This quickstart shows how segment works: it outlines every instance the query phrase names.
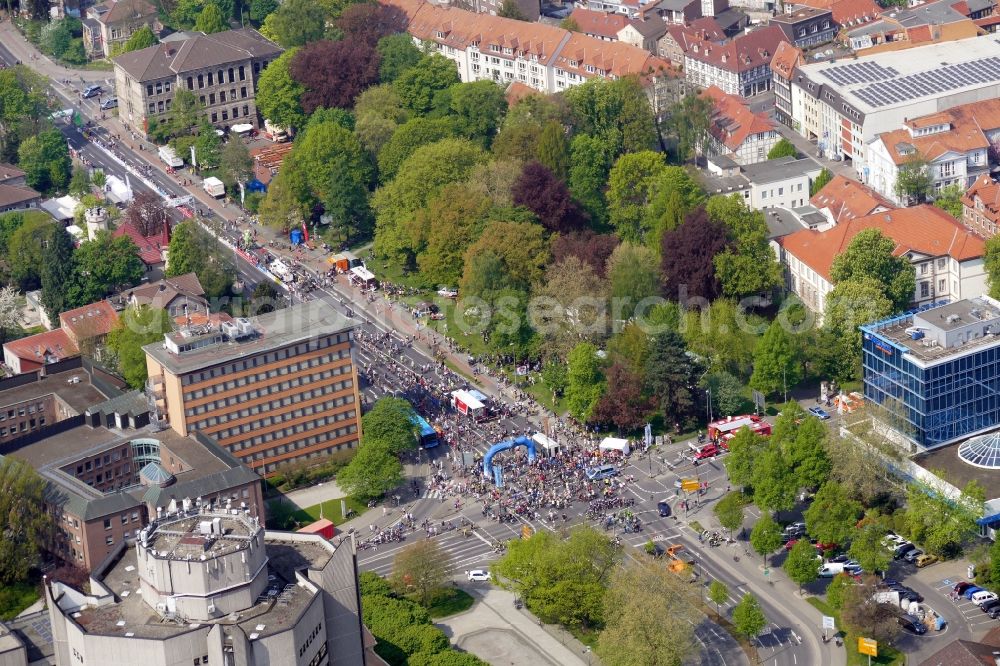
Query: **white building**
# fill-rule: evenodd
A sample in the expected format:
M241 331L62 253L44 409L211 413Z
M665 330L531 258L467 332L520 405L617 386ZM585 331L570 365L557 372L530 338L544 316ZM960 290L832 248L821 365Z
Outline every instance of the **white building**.
M1000 144L1000 98L959 106L937 113L907 120L902 128L883 133L870 142L867 149L868 185L894 202L902 203L895 190L900 169L905 168L908 161L918 158L928 162L927 170L931 178L933 192L954 184L965 190L981 176L990 173L990 152L995 145Z
M937 113L959 105L980 102L1000 97L1000 43L992 34L974 38L941 43L844 60L834 60L798 66L791 80L792 124L803 136L816 141L821 151L835 159L850 159L864 183L870 170L866 156L866 146L879 134L897 129L908 119Z
M686 80L690 83L705 88L715 85L727 94L749 97L770 90L772 73L770 67L770 62L780 43L786 40L785 34L778 25L770 25L737 37L723 44L718 44L708 41L695 41L684 54L684 67Z
M846 250L855 235L865 229L874 228L897 243L893 254L908 257L916 270L916 286L912 302L920 305L944 299L955 300L976 296L987 291L986 274L983 263L984 241L969 231L944 211L930 204L908 208L889 210L843 222L823 231L808 229L791 234L778 240L782 262L786 269L787 287L813 311L823 315L827 295L833 288L831 269L835 258Z
M765 161L769 152L780 139L774 123L763 113L755 114L740 97L726 94L713 85L701 93L712 101L714 109L709 130L707 152L712 155L731 155L733 160L741 166Z
M811 182L821 173L822 167L810 158L785 157L743 166L743 170L750 183L750 195L749 204L752 209L779 208L793 209L800 208L809 203Z

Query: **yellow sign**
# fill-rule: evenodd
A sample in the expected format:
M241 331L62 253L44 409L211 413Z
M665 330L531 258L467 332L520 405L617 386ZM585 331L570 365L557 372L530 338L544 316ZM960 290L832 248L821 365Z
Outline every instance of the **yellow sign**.
M523 525L521 532L521 538L524 540L530 539L533 535L534 532L531 526L527 525Z
M858 637L858 652L861 654L868 655L874 657L878 657L877 648L877 641L868 638Z
M701 483L696 479L684 479L681 483L681 487L683 491L688 492L697 492L701 487Z

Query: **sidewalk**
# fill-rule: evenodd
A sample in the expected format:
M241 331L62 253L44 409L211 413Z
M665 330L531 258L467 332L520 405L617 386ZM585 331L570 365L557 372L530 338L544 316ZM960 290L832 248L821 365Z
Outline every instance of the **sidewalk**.
M333 479L313 486L292 491L280 495L277 499L282 502L288 502L302 509L310 507L330 500L344 498L348 496L337 484Z
M3 20L0 24L0 42L10 51L12 55L30 68L58 82L68 79L77 82L82 81L86 83L101 82L113 83L114 75L113 71L88 70L67 68L54 62L47 56L41 53L29 42L20 33L10 20Z

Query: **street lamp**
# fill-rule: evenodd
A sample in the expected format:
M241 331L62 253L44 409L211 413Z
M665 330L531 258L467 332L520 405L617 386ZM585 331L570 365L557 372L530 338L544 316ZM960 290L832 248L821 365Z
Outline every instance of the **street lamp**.
M712 399L712 393L710 387L706 389L708 407L708 411L709 423L710 423L714 420L713 416Z

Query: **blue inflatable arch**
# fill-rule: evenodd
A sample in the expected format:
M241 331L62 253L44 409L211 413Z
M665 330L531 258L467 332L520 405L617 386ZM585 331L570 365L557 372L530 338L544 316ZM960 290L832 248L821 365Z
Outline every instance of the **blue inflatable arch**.
M509 450L517 446L524 446L527 448L529 461L534 461L536 457L536 453L535 442L530 438L526 436L518 436L518 437L500 442L494 445L489 449L484 458L483 463L484 474L487 476L493 476L492 465L492 458L499 452Z

